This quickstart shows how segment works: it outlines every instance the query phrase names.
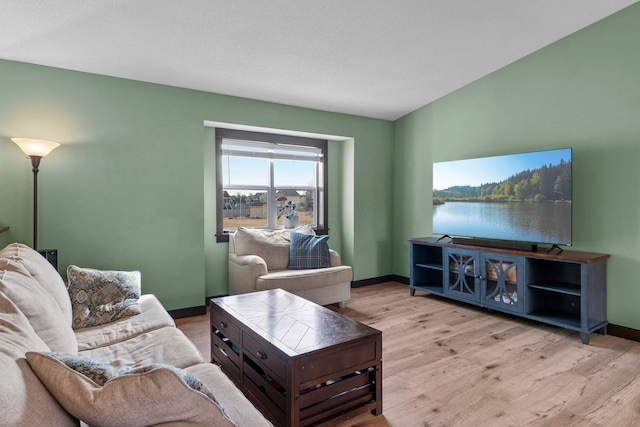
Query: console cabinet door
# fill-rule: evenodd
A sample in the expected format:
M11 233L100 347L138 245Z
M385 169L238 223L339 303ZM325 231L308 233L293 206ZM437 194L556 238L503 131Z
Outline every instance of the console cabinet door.
M445 293L453 297L470 301L479 302L480 298L480 274L479 251L454 248L446 248L445 253L445 264L444 268L445 278Z
M524 272L522 257L513 255L486 252L482 254L482 268L481 273L483 284L481 287L481 305L518 313L522 313L524 296L523 292Z

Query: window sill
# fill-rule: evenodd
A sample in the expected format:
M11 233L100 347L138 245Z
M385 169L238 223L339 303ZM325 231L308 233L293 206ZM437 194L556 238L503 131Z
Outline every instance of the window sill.
M215 235L216 239L216 243L222 243L229 242L229 233L225 233L221 235ZM319 228L321 229L314 229L316 235L326 235L328 234L328 230L323 228Z

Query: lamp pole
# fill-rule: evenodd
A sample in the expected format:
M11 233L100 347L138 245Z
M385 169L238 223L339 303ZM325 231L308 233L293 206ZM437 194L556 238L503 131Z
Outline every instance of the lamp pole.
M37 180L37 175L39 171L39 166L42 156L31 155L30 157L32 165L32 171L34 176L33 187L33 249L37 251L37 231L38 227L37 220L38 189Z

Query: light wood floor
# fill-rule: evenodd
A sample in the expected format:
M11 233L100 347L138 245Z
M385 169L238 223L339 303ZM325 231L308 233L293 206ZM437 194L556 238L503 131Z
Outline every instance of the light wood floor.
M640 426L640 343L611 336L591 335L590 345L583 345L577 333L497 313L417 292L415 297L410 297L408 286L390 281L383 284L352 289L352 300L345 309L329 308L383 331L383 415L364 414L343 423L339 427L354 426L403 426ZM208 316L199 316L176 321L179 325L207 358L209 353Z

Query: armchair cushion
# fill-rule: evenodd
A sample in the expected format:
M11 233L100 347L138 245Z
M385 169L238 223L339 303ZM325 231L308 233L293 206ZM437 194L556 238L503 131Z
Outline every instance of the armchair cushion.
M310 225L303 225L293 230L285 229L270 230L239 227L235 235L235 253L238 255L257 255L266 262L268 270L278 270L287 269L289 262L290 240L290 231L301 233L314 235L315 233Z
M302 290L306 290L316 288L324 288L333 284L346 283L350 283L352 276L352 271L350 266L337 266L320 269L298 270L283 270L273 271L266 275L259 277L256 281L255 290L263 290L281 288L293 293Z
M290 251L289 268L293 270L325 268L330 267L329 247L327 243L329 236L327 235L320 236L300 233L296 232L291 232L290 237Z

